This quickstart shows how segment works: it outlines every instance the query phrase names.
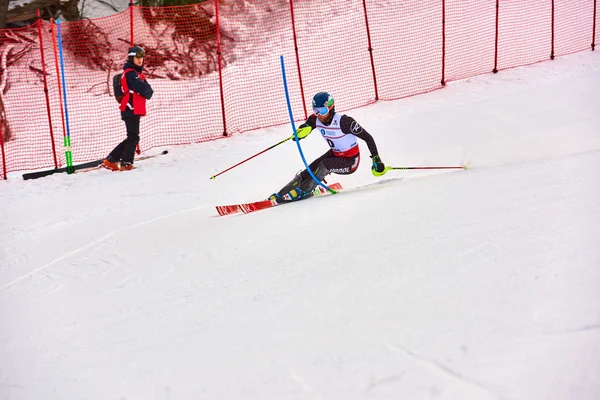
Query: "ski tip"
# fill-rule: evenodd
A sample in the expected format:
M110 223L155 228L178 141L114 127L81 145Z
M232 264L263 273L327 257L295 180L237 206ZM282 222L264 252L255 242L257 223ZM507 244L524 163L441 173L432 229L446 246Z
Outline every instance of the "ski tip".
M216 206L217 211L220 216L224 216L237 213L238 212L242 211L239 205L229 205L227 206Z

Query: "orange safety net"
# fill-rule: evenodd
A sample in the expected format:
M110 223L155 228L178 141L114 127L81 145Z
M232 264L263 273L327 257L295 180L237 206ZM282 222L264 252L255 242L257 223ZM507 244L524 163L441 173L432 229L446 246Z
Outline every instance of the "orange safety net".
M453 1L446 1L446 16L445 20L446 30L445 76L447 81L461 79L492 72L494 68L495 57L496 19L496 0L466 2L458 0Z
M358 1L332 0L325 2L316 0L208 1L193 5L173 7L134 7L109 17L61 23L64 63L64 83L59 58L57 23L42 21L25 28L0 30L0 119L3 173L65 165L64 135L70 135L74 163L103 158L126 134L113 93L112 77L121 71L131 43L146 48L146 75L156 94L147 104L148 115L141 120L140 151L155 147L209 141L235 133L289 123L279 57L284 56L293 115L298 122L311 114L311 98L318 91L328 91L334 95L338 112L358 107L380 100L392 100L441 88L446 82L533 63L591 48L600 39L600 18L596 0L491 0L472 2L453 0L397 1L371 0Z
M0 127L2 131L0 139L3 143L5 157L3 163L7 172L28 168L32 169L46 167L54 165L52 139L49 129L47 106L44 89L43 70L40 55L39 28L37 24L23 28L6 30L0 30Z
M385 100L390 100L425 92L441 86L442 71L441 67L442 59L442 1L387 2L385 7L375 5L381 2L372 1L367 3L367 9L373 45L373 55L378 86L379 98Z

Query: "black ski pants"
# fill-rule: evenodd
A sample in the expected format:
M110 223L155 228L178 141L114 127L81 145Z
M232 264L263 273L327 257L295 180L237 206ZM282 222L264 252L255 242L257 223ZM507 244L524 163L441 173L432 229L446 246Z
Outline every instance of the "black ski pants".
M309 167L320 182L329 174L332 173L344 175L352 174L358 167L360 159L359 153L354 157L336 157L331 149L324 154L313 161ZM305 169L294 177L294 179L282 188L279 192L280 196L284 195L294 188L299 187L302 191L306 193L310 192L316 188L317 184L312 178L307 170Z
M108 156L108 159L113 162L133 163L136 147L139 142L140 116L134 116L123 117L126 126L127 134L127 138L117 145Z

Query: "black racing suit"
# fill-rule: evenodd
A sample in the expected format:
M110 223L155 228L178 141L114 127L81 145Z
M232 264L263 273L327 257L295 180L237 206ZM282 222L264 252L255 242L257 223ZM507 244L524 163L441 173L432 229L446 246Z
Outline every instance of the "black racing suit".
M360 154L358 151L352 156L348 157L338 156L330 149L311 163L309 167L320 182L330 173L345 175L351 174L355 172L359 165L360 159ZM343 134L350 134L365 141L366 142L372 157L378 154L377 146L372 136L351 117L347 115L343 115L340 119L340 127ZM278 193L280 198L293 189L298 187L306 194L312 192L318 185L306 169L296 175L293 180L283 187ZM310 126L312 129L316 129L317 116L313 114L299 128ZM333 119L335 113L333 110L324 125L329 125Z

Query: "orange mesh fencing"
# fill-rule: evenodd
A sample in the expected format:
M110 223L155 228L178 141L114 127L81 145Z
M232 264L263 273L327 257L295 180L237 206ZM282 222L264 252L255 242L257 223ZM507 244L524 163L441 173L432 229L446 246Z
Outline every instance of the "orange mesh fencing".
M140 146L142 150L159 146L200 142L222 137L224 133L219 85L218 62L216 51L216 27L211 21L213 9L206 10L201 4L192 6L162 7L133 7L134 43L146 49L145 67L148 71L146 76L154 91L153 97L147 104L147 116L142 119L140 130Z
M496 12L496 0L469 2L458 0L447 0L445 14L446 30L446 51L445 56L446 68L445 75L447 81L461 79L492 72L494 68L495 56Z
M554 56L560 56L589 49L593 33L591 31L593 22L594 4L597 0L554 0L555 4L555 39Z
M441 63L442 59L442 1L385 2L385 7L379 5L383 2L372 1L367 3L367 9L373 46L373 54L378 86L379 98L385 100L390 100L425 92L440 86L442 75ZM374 100L374 97L364 98L368 92L362 95L364 100Z
M592 27L593 32L592 35L593 39L592 46L592 50L594 50L596 45L598 45L598 44L600 40L600 10L598 10L597 0L593 0L593 29ZM582 25L586 27L587 24Z
M1 137L4 143L5 164L6 172L29 168L30 169L46 167L54 165L52 138L49 130L46 101L44 90L42 66L40 56L38 24L22 28L7 30L0 30L0 124L2 131Z
M128 47L134 44L146 48L145 73L156 94L147 104L148 115L141 120L140 150L144 151L154 147L209 141L240 132L288 123L279 56L284 56L293 115L298 122L311 113L312 94L326 90L334 95L338 112L381 100L392 100L441 88L446 82L541 61L594 47L600 37L597 0L490 0L467 2L456 0L393 1L299 0L236 1L212 0L193 5L173 7L134 7L109 17L61 23L66 95L62 91L56 23L40 21L30 27L0 30L0 114L2 173L64 166L65 162L63 138L69 129L74 163L103 158L126 134L113 93L112 76L122 71Z
M499 8L498 70L539 62L550 59L552 40L552 1L542 0L528 0L525 8L522 0L501 0Z
M289 88L296 94L299 86L292 70L294 50L291 23L290 9L280 3L272 2L274 7L258 13L256 6L249 2L220 2L219 15L219 23L221 31L221 45L223 65L222 78L224 109L227 134L285 123L287 115L285 95L282 84L279 55L283 55L289 72ZM300 102L292 102L294 112L299 113ZM292 98L299 99L293 94Z

